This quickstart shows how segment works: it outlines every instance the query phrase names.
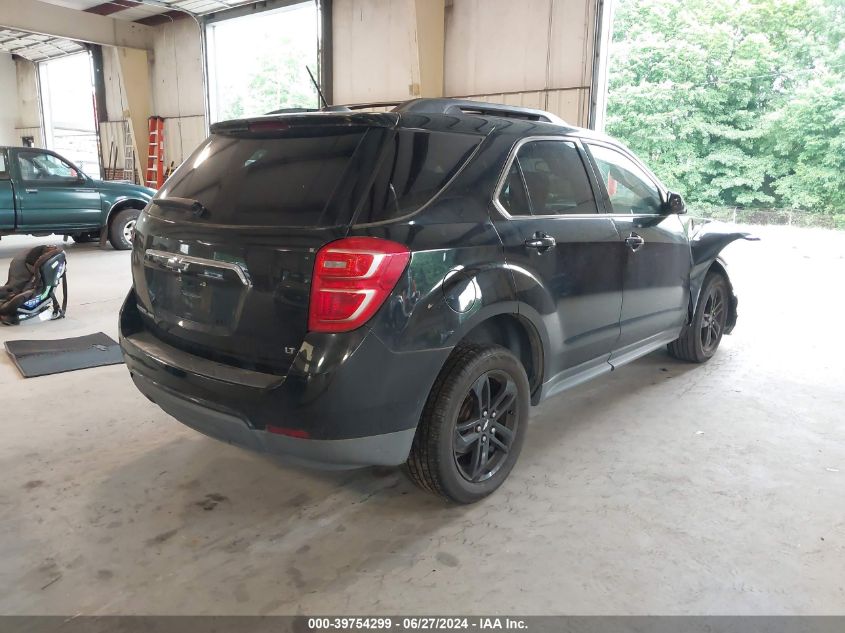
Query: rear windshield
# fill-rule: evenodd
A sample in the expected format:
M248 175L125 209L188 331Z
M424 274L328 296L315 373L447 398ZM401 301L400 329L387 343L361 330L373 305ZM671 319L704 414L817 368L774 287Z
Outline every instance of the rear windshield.
M356 207L360 209L355 218L357 223L382 221L405 215L422 206L442 189L466 161L481 140L480 136L401 129L395 132L384 128L352 126L324 126L295 129L273 139L217 134L211 136L175 173L161 193L161 197L176 197L199 201L209 212L201 218L179 216L191 221L241 225L308 227L326 227L350 223ZM169 212L161 206L160 213Z
M247 138L225 135L213 135L177 170L161 195L198 200L208 211L206 221L223 224L309 227L334 225L347 222L349 218L339 217L342 212L331 200L360 167L355 164L382 144L383 130L354 127L334 127L315 130L302 129L279 138ZM366 153L366 145L373 145L377 146Z

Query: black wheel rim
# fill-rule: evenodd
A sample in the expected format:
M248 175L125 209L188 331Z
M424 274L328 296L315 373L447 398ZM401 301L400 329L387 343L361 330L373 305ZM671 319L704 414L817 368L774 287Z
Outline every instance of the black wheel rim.
M454 458L460 473L469 482L478 483L493 477L505 463L514 439L518 420L516 413L517 385L505 371L491 370L479 377L470 389L459 410L453 436Z
M725 294L721 286L712 286L706 297L700 328L700 340L702 349L705 354L709 354L716 350L723 332L726 319L726 307Z

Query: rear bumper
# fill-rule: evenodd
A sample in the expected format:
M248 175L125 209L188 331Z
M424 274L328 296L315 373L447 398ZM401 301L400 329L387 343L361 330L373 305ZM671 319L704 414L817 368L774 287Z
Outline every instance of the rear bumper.
M121 310L120 342L125 362L138 389L175 419L207 435L255 451L287 456L297 461L332 467L353 467L371 465L399 465L406 460L423 407L433 383L449 353L449 348L399 353L388 349L377 336L364 329L346 334L308 334L286 376L258 372L205 359L165 343L140 326L132 292Z
M267 432L250 427L248 422L233 414L217 410L212 404L186 398L162 387L136 372L132 377L135 384L141 392L170 415L189 427L210 437L250 450L284 457L301 464L326 468L352 468L368 465L396 465L406 461L416 429L411 429L367 437L333 440L316 440L296 438Z

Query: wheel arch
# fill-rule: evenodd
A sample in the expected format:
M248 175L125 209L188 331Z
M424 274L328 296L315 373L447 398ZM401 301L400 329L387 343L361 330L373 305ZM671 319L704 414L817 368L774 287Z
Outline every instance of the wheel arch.
M118 198L110 207L104 225L106 231L108 231L115 216L120 212L126 209L135 209L142 211L148 203L140 198L127 197Z
M688 323L691 323L697 307L702 287L708 273L714 271L723 275L728 284L730 309L725 331L729 334L736 322L737 312L737 301L722 253L725 247L738 240L756 241L759 239L748 232L740 230L716 221L687 218L685 224L690 238L691 268L689 282L690 299L689 304Z
M503 312L489 316L475 323L465 331L455 345L462 343L491 344L499 345L509 350L520 360L528 377L532 404L537 404L544 374L545 348L540 333L531 321L518 313L510 312Z
M726 263L721 256L716 256L708 265L699 267L698 274L690 279L690 294L687 319L687 325L691 324L697 309L705 279L712 272L720 274L726 281L728 288L728 313L724 333L729 334L736 325L738 301L728 272Z

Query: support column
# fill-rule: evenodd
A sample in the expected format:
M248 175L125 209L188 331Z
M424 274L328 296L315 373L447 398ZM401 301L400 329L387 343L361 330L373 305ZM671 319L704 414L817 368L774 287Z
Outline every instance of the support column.
M411 86L411 96L428 97L442 97L444 93L445 22L445 0L414 0L414 20L412 26L416 43L416 65L412 74L416 75L417 81L416 86Z

